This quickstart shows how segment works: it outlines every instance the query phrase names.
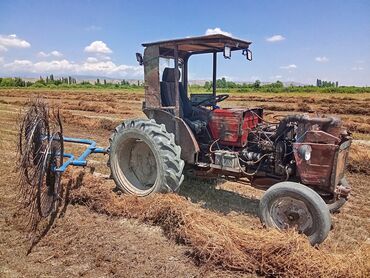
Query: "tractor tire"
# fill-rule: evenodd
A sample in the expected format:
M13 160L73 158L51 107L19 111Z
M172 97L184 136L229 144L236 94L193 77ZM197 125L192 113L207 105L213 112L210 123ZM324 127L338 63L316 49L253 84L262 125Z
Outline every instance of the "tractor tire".
M335 213L339 213L339 212L342 207L347 201L347 199L345 198L339 198L339 199L334 202L335 203L328 204L328 208L330 212L330 213L334 214Z
M118 189L126 193L137 196L147 196L153 193L166 193L177 192L184 178L183 174L184 162L180 157L181 153L181 148L175 142L174 134L167 132L165 126L157 123L153 120L139 119L125 121L116 127L110 139L109 160L108 164L111 169L111 175L115 182Z
M261 222L266 226L276 228L280 230L290 228L294 228L308 236L310 243L314 245L322 243L326 238L331 228L331 216L327 205L324 201L315 191L308 187L298 183L292 182L281 182L274 185L268 189L260 200L259 209Z

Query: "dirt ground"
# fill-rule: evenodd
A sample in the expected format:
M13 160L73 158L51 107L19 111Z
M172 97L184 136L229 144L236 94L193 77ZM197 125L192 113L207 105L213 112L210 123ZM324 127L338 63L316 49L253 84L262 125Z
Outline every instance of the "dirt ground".
M144 117L141 111L143 92L117 91L89 91L0 90L0 149L2 156L0 163L0 277L74 277L78 276L93 277L225 277L256 276L252 274L245 274L200 265L190 256L191 248L168 239L160 227L145 224L137 220L111 216L97 213L82 205L69 205L62 216L57 218L48 233L36 244L27 256L32 235L25 228L27 221L25 212L20 208L17 199L17 173L15 167L17 120L21 108L31 97L42 96L62 109L65 135L96 140L100 146L107 147L110 132L122 119ZM367 141L370 136L370 98L366 95L337 95L321 94L316 96L287 94L236 94L231 96L224 106L261 106L265 108L269 119L285 114L301 112L338 114L343 118L344 122L355 134L355 138ZM186 177L179 194L188 200L242 225L257 229L261 228L257 213L259 198L263 192L246 185L222 180L208 181ZM370 244L370 180L366 171L363 173L348 173L348 178L353 187L353 193L350 200L338 214L333 215L334 228L330 233L328 238L319 249L336 254L348 254L361 246ZM89 159L89 166L86 171L94 169L96 175L103 176L108 174L106 163L107 158L102 155L92 155ZM67 145L67 150L78 153L81 149L72 145ZM104 182L113 188L114 184L110 179ZM365 151L369 151L370 147L365 144L361 144Z

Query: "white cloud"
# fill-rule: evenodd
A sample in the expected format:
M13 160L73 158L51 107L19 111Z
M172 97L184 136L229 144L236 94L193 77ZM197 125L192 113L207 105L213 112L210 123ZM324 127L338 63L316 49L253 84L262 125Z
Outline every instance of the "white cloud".
M49 54L42 51L41 50L38 54L38 56L42 57L46 57L51 56Z
M364 70L364 68L360 66L355 66L351 68L351 70L356 71L360 71Z
M111 60L111 57L109 56L98 53L96 56L99 60L107 60L105 61L110 60Z
M6 51L8 47L9 48L13 48L11 47L18 48L27 48L31 46L32 45L28 42L24 40L17 37L17 35L13 34L11 35L0 35L0 44L2 51Z
M89 63L94 63L98 62L98 59L94 57L89 57L85 60Z
M286 39L284 36L280 35L274 35L265 39L267 40L265 41L272 42L277 42L282 41Z
M32 66L33 66L32 62L28 60L14 60L12 63L4 64L4 68L11 71L17 71L19 70L24 71L28 71L32 70Z
M56 50L53 51L49 52L51 53L46 53L42 51L38 53L38 56L43 57L51 57L49 56L60 57L64 55L60 52Z
M281 66L279 67L282 69L295 69L298 67L294 64L289 64L291 65Z
M0 64L2 64L4 60L4 58L2 57L0 57Z
M94 57L88 57L86 60L86 62L91 63L96 63L102 61L111 61L111 57L110 57L106 55L98 54Z
M56 71L67 72L74 71L77 69L78 65L70 62L68 60L64 59L63 60L43 61L37 62L33 64L33 71L36 72L45 72Z
M107 54L112 53L112 50L102 41L94 41L89 45L84 48L85 52L92 53L98 53Z
M101 61L92 59L88 59L93 57L88 57L87 61L82 63L77 63L71 62L65 59L60 60L46 61L42 61L34 63L28 60L16 60L11 63L4 64L2 67L8 71L19 72L42 73L51 74L49 73L68 74L78 74L97 75L101 75L115 77L142 77L143 72L143 68L139 66L117 65L111 61Z
M272 76L269 78L274 80L277 79L275 80L281 79L284 77L281 75L274 75L276 76Z
M6 46L1 45L0 46L0 52L5 52L9 50L5 47Z
M56 57L60 57L64 55L60 52L55 50L51 52L51 56L52 55Z
M230 36L231 38L232 34L231 33L221 30L221 28L217 27L213 29L210 28L206 30L205 35L221 34L223 35Z
M323 56L321 57L317 57L316 56L315 61L322 63L325 63L329 61L329 59L327 57Z

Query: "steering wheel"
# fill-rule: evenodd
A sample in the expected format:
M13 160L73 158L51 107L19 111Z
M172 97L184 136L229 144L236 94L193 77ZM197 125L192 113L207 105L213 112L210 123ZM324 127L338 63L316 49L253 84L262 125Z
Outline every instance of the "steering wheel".
M203 100L203 101L200 102L195 105L195 106L199 106L203 104L208 102L211 103L213 104L211 105L214 105L219 102L221 102L225 100L230 96L226 94L221 94L219 95L213 96Z

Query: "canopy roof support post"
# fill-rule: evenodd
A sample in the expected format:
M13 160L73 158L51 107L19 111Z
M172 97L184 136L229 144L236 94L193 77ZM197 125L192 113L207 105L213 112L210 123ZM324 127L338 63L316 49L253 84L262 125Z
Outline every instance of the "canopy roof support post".
M179 73L178 54L178 46L176 43L174 50L174 58L175 76L175 116L180 117L180 102L179 97L180 99L179 88Z
M188 58L190 57L185 57L183 63L183 69L182 67L183 73L183 81L182 79L184 89L187 96L188 94Z
M217 75L217 52L213 52L213 77L212 86L213 92L213 96L216 96L216 83L217 79L216 81Z

